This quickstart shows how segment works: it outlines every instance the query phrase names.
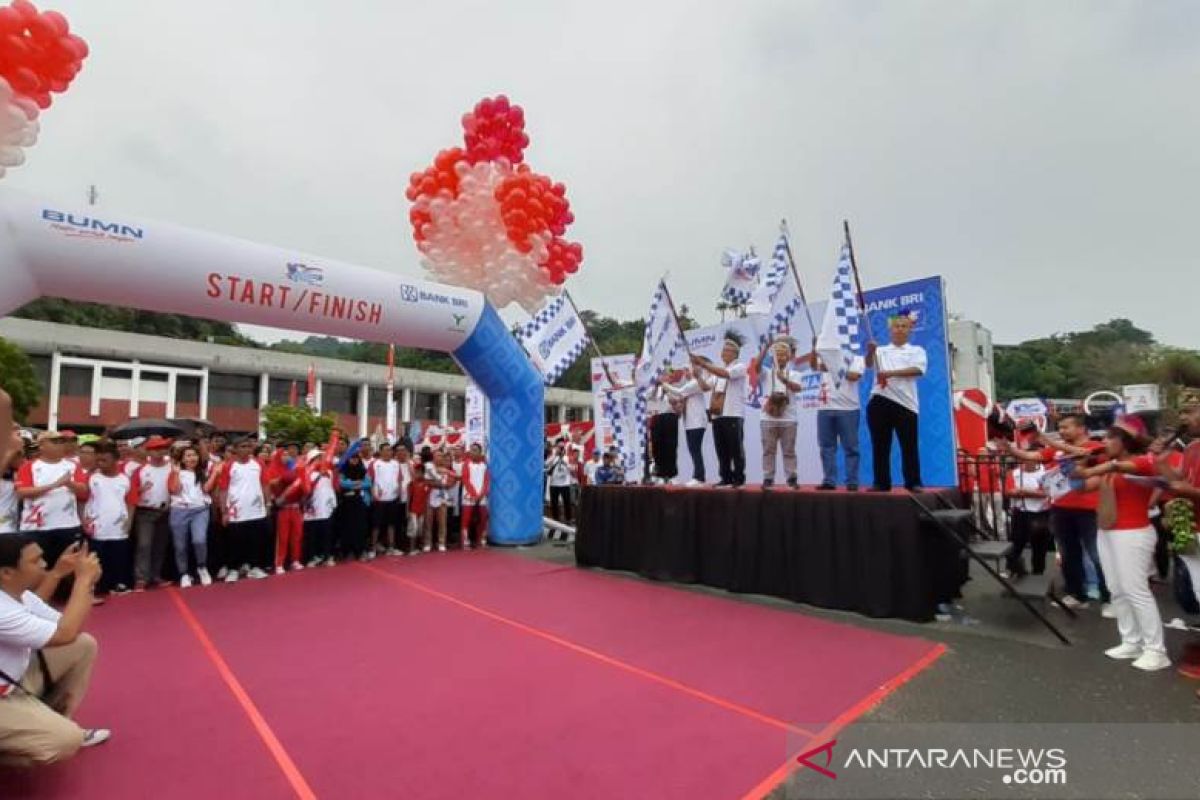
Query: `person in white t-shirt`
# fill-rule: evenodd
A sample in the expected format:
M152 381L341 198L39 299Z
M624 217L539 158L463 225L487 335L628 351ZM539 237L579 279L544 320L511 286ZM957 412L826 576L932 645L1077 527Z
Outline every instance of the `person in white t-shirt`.
M71 545L58 560L54 568L47 571L41 548L28 534L0 535L0 763L24 767L60 762L73 756L80 748L100 744L110 738L110 730L82 728L71 719L85 697L97 651L96 639L81 630L93 606L93 589L102 572L99 559L79 543ZM62 614L47 604L63 579L74 574L74 585Z
M377 457L367 469L371 480L373 500L372 506L373 522L370 550L392 556L404 554L397 546L397 537L404 537L407 529L404 506L401 501L402 471L400 463L395 459L392 444L383 441L379 448Z
M172 536L176 566L180 576L180 588L188 588L193 585L189 569L189 543L195 560L197 577L201 585L208 586L213 582L207 569L208 557L208 532L211 510L211 493L215 487L217 479L216 471L210 473L198 447L188 446L178 453L169 480L170 499L169 524Z
M692 363L713 376L713 388L710 396L709 411L712 424L721 480L718 486L739 488L745 484L744 411L747 387L747 365L738 361L742 345L741 336L731 330L726 336L721 355L722 364L718 365L709 359L699 355L692 355Z
M875 382L867 409L868 425L871 434L874 476L872 491L890 491L892 487L891 458L893 435L899 440L905 487L911 491L919 491L921 487L919 451L919 415L918 380L926 373L927 357L924 348L910 343L913 321L907 313L902 313L889 320L890 344L877 347L873 341L867 347L866 365L875 368Z
M557 521L573 525L573 508L571 492L572 480L572 468L568 459L565 443L555 444L553 452L546 460L544 466L549 488L551 516Z
M703 451L703 443L708 426L707 406L705 395L713 386L705 380L705 373L699 368L694 366L691 371L691 378L678 385L667 383L662 384L663 388L670 396L683 403L683 423L687 445L692 463L692 477L686 485L690 487L704 485L706 478Z
M1043 575L1051 537L1049 523L1050 499L1044 484L1047 472L1045 465L1035 462L1027 462L1010 472L1006 481L1006 493L1010 500L1012 545L1007 560L1007 570L1011 576L1020 577L1026 574L1023 557L1023 551L1027 545L1031 546L1033 574Z
M78 503L87 499L87 476L77 464L64 458L65 441L58 433L46 431L38 436L38 456L26 461L17 472L15 483L17 494L22 501L20 530L33 536L41 547L48 565L52 566L62 552L73 542L83 538Z
M171 445L170 440L155 436L146 442L147 461L132 476L133 488L138 498L134 519L135 557L135 593L160 584L170 535L168 515L170 497L169 482L173 468L167 456Z
M591 486L596 484L595 476L597 471L603 463L602 456L602 451L597 449L592 452L592 458L585 463L583 467L585 485Z
M333 518L337 505L337 491L332 466L321 450L313 449L308 452L306 458L310 491L303 504L304 522L304 536L309 559L307 567L315 567L321 565L332 566L336 564L333 554Z
M255 441L247 436L234 445L232 457L222 463L217 483L220 501L216 504L227 531L228 571L226 582L237 582L240 573L255 580L268 577L274 562L274 546L267 518L271 497L266 467L254 456Z
M117 447L111 441L103 440L95 445L96 468L88 478L89 496L84 512L84 528L91 541L90 549L99 557L103 571L96 587L97 597L111 593L126 594L133 585L133 553L130 538L137 496L131 480L119 467Z
M820 372L820 406L817 413L817 430L823 477L819 490L834 490L838 485L838 449L840 445L844 460L846 479L845 484L848 491L857 491L859 487L859 434L861 411L860 382L866 368L863 356L840 353L841 363L833 369L814 351L811 357L813 368Z
M763 490L769 490L774 486L778 452L782 451L783 463L788 487L798 488L796 453L797 415L798 403L794 402L793 395L802 389L800 373L792 368L795 355L794 341L789 337L779 337L769 345L765 345L754 363L754 375L760 387L764 399L760 425L762 448ZM765 363L769 349L772 357L771 363Z
M20 514L20 500L17 494L15 482L16 475L24 461L23 449L19 447L14 447L5 455L0 455L4 460L0 462L0 534L15 533L19 530Z
M478 443L471 445L469 461L464 462L461 473L462 497L461 537L463 549L468 550L472 548L471 530L473 521L477 523L477 533L476 546L481 548L487 546L488 522L488 497L490 490L490 474L484 456L482 446Z

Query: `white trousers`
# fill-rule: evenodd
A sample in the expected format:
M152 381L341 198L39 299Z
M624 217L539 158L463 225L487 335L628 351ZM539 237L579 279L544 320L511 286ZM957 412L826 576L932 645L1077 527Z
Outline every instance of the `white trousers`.
M1098 536L1100 559L1106 582L1112 596L1111 604L1116 613L1122 643L1139 646L1145 650L1165 653L1163 626L1157 604L1149 586L1149 578L1153 568L1156 534L1152 527L1130 530L1100 530Z

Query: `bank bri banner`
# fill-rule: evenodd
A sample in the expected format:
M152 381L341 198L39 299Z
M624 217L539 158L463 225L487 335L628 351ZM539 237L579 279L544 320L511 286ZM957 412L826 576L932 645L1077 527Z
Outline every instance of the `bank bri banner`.
M926 374L918 381L921 472L924 485L932 487L956 486L957 479L951 367L948 337L948 323L942 277L936 276L867 291L864 298L869 326L875 341L881 345L890 342L888 319L905 311L915 321L911 342L924 348L928 358ZM860 430L861 476L863 486L871 483L873 474L871 442L865 419L865 412L874 379L874 370L868 370L861 387L864 414ZM892 472L894 480L902 473L898 443L893 443Z

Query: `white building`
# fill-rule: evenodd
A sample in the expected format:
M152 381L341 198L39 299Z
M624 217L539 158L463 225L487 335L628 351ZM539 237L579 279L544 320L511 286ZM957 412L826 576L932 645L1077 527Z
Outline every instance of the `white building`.
M952 373L952 388L956 391L976 388L985 391L989 397L995 398L995 367L991 332L980 324L970 320L956 319L949 322L949 332Z

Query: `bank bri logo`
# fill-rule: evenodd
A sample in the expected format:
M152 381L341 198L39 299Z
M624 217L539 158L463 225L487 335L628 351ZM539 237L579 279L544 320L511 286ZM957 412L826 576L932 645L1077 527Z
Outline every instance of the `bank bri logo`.
M402 284L401 289L401 293L402 299L406 302L415 303L419 302L420 298L419 290L416 286L409 284Z
M287 278L293 282L316 286L322 285L324 278L323 269L319 267L307 265L301 262L288 262L286 266L287 272Z
M63 212L45 207L41 213L42 219L50 223L50 227L70 235L97 238L107 238L124 241L140 240L144 238L145 233L143 228L115 222L107 222L98 218Z

